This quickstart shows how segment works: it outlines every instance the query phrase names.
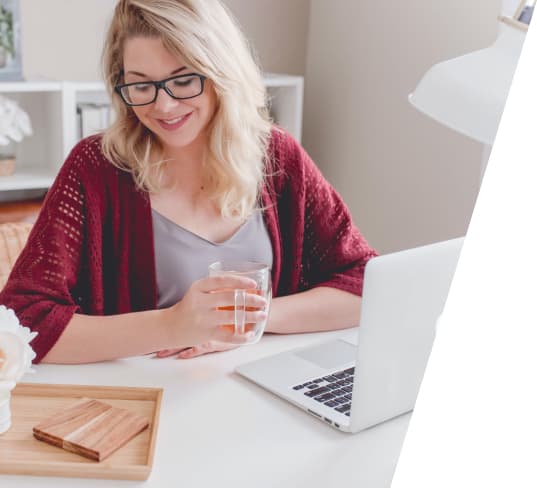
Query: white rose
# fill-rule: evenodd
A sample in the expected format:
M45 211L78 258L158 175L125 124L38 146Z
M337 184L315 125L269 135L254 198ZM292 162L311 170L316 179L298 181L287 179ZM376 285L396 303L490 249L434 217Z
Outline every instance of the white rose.
M23 375L31 369L31 364L36 355L29 343L37 334L36 332L31 332L29 328L21 326L13 310L7 309L4 305L0 305L0 383L6 383L17 382L21 379Z
M11 141L20 142L24 137L32 134L32 126L28 115L16 102L1 95L0 96L0 145L6 145Z

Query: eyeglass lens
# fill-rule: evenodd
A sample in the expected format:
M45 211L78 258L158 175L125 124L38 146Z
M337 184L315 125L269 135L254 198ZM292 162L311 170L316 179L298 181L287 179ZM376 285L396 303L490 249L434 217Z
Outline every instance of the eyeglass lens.
M164 84L169 94L171 93L174 98L182 99L191 98L199 95L202 91L202 81L200 77L196 75L188 76L182 76L170 79ZM122 95L129 103L137 105L150 103L154 101L156 97L157 88L154 83L144 82L125 86L121 89Z

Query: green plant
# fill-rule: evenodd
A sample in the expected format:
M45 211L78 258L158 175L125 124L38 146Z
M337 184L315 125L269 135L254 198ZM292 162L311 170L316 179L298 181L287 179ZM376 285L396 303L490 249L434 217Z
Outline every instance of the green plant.
M3 6L0 6L0 47L12 55L14 55L13 22L13 16L12 12L7 9Z

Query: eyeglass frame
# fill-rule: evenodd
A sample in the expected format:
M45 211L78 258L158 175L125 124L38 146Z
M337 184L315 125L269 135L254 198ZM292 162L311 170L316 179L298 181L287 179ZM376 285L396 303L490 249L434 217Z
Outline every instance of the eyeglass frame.
M177 75L158 81L145 81L122 84L117 84L114 86L114 90L120 97L127 106L143 106L151 104L155 102L158 96L159 90L162 89L172 98L178 100L184 100L194 98L200 96L204 90L204 83L207 77L198 73L190 73L186 74ZM190 77L195 76L200 79L201 89L199 93L195 95L187 97L177 97L166 87L166 83L174 79L181 78ZM156 89L154 98L149 102L138 104L132 103L126 100L122 92L122 89L129 86L140 85L142 84L153 85ZM121 72L119 78L123 75Z

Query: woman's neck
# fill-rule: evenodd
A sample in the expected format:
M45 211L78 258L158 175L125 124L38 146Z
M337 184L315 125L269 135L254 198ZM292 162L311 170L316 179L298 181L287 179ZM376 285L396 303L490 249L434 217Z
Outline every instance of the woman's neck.
M187 147L181 148L164 148L164 154L165 164L164 173L165 179L175 188L183 192L188 193L197 194L203 186L204 174L204 164L206 152L206 146L199 144L192 144Z

